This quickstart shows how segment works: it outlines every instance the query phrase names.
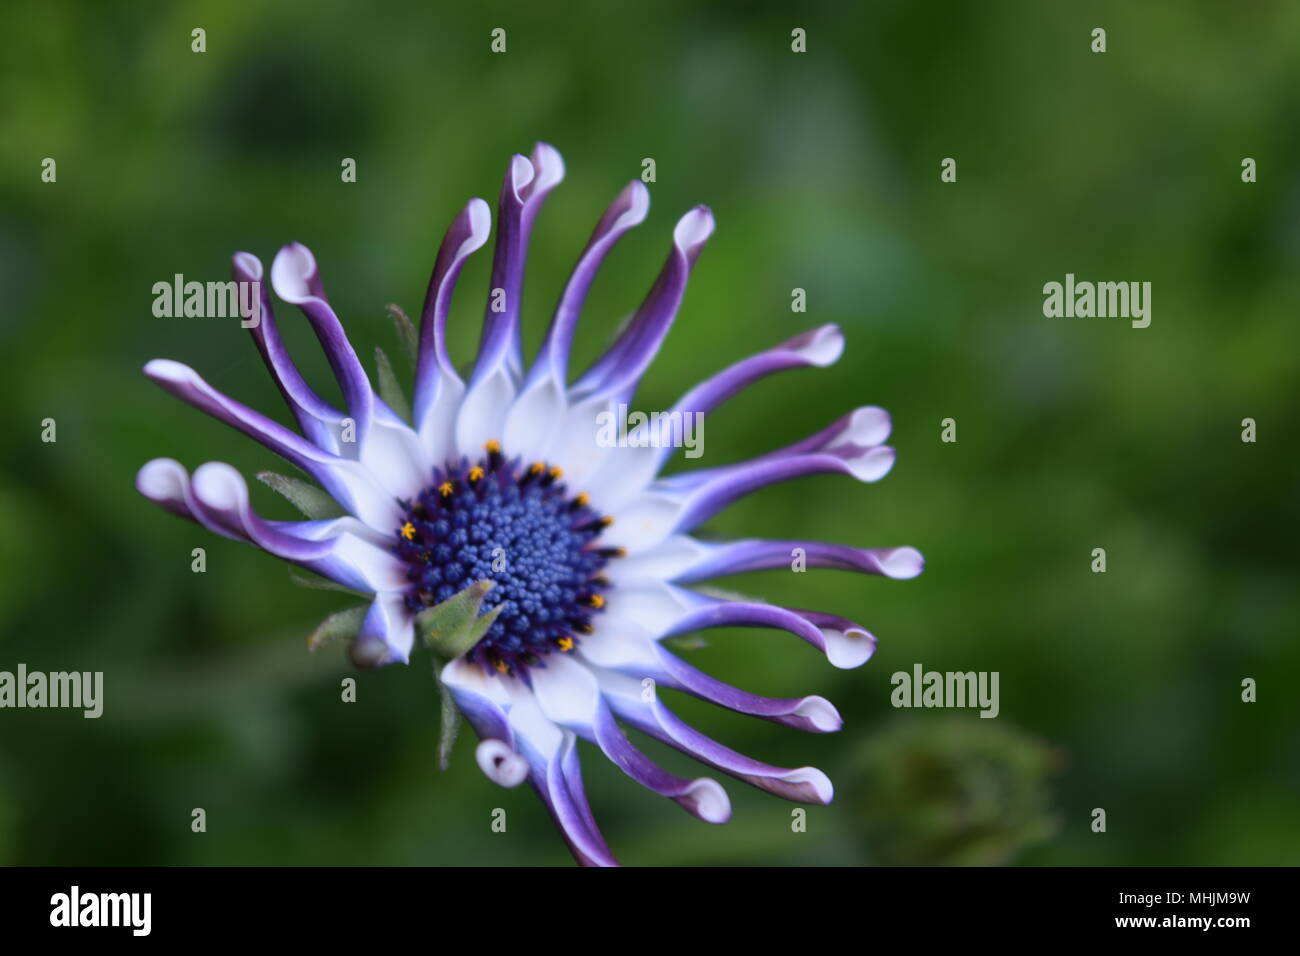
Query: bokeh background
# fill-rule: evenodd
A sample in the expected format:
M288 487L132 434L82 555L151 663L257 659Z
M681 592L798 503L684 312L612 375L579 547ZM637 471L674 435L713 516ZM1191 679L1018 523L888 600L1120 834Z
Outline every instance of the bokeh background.
M133 492L134 471L150 457L230 461L249 474L279 464L257 446L162 394L139 371L154 356L187 361L229 394L280 416L284 410L246 333L230 320L154 318L151 286L174 275L221 281L236 248L270 258L288 240L308 243L360 353L400 352L383 305L418 311L441 232L470 195L495 199L508 156L544 138L562 150L569 170L535 230L523 311L531 347L596 217L648 156L658 164L650 218L612 254L585 311L577 358L591 359L654 279L678 214L705 201L718 218L672 335L636 401L653 410L731 360L826 321L844 326L849 350L837 366L770 379L709 419L705 464L736 460L802 437L861 403L893 412L898 465L874 486L827 477L762 491L713 521L714 532L919 547L929 560L922 578L901 583L828 572L752 574L729 585L774 601L854 616L880 637L878 655L861 670L840 673L788 635L713 631L689 659L734 684L772 695L826 694L846 717L843 733L814 737L684 700L679 712L719 739L773 763L822 766L838 784L834 806L809 809L808 833L791 833L789 804L734 783L732 823L711 828L635 785L588 748L584 765L593 807L616 854L633 864L1280 864L1300 861L1297 602L1297 307L1300 297L1300 4L873 1L792 12L787 4L232 3L6 3L0 15L0 379L6 416L0 479L0 669L104 670L106 713L0 710L0 862L11 864L567 864L569 857L532 793L487 783L463 740L447 773L435 769L438 706L428 661L358 675L359 701L341 704L342 650L305 651L304 636L347 597L293 586L280 562L165 515ZM891 672L925 668L1000 672L1001 716L890 708ZM1152 281L1153 323L1043 317L1041 287L1070 271L1082 279ZM457 355L471 358L489 279L486 250L466 267L451 327ZM331 380L304 321L282 309L281 326L318 388ZM286 504L256 487L264 512L290 518ZM508 810L508 833L489 831L492 807ZM190 833L191 808L206 808L208 833ZM1258 680L1258 703L1240 702L1242 678ZM958 182L940 183L942 158L958 160ZM1240 181L1241 158L1257 159L1258 183ZM507 53L489 52L492 28L507 29ZM58 183L40 182L42 158L57 159ZM1094 547L1107 548L1108 573L1089 571ZM807 289L808 313L791 313L792 288ZM792 28L807 30L808 53L790 52ZM340 182L342 158L357 159L358 182ZM944 417L957 419L958 442L939 442ZM207 548L207 573L190 572L194 546ZM1258 421L1258 442L1241 443L1242 418ZM192 28L207 30L207 53L190 52ZM1095 26L1108 30L1108 52L1090 52ZM57 443L39 441L45 417L57 419ZM1108 811L1107 833L1090 831L1094 807ZM686 758L646 747L686 773Z

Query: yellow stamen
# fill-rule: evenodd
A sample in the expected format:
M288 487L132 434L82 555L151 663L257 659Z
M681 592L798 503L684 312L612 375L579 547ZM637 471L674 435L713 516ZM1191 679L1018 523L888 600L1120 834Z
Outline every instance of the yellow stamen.
M550 469L549 474L552 479L559 479L563 474L563 470L558 466L554 466Z
M574 642L572 638L567 636L559 639L557 642L559 649L564 652L570 651L574 646Z
M484 475L484 471L482 467L478 466L474 466L470 471L468 477L471 482L476 482L482 479Z
M540 474L544 471L545 465L541 462L534 462L530 467L529 472L534 475Z
M600 523L603 527L607 527L611 526L614 522L614 518L611 516L605 516L600 519Z
M407 520L400 529L400 533L403 538L409 541L414 539L416 531L415 526Z
M575 503L580 507L584 507L588 504L590 499L588 493L582 492L575 497Z
M490 453L500 453L500 444L495 438L486 442L484 446L485 450Z
M494 662L494 666L497 671L504 674L508 669L507 664L502 660L498 660Z
M449 481L445 481L438 486L438 490L441 495L445 497L450 496L454 489L453 483Z
M592 594L588 599L591 606L598 609L604 606L605 601L602 595L598 594Z

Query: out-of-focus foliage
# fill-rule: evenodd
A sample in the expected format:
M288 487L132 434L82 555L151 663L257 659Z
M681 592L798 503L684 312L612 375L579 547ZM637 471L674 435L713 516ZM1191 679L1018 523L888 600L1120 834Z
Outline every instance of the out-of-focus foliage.
M1050 813L1047 782L1058 760L1047 746L995 720L973 720L966 717L898 720L867 739L841 786L847 827L860 833L872 861L890 865L995 865L1005 863L1024 848L1044 841L1057 829Z

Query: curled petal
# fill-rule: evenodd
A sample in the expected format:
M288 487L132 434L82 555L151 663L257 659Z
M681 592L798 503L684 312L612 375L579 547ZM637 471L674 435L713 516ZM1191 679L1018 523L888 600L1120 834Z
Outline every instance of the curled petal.
M413 422L428 446L434 449L433 460L441 462L450 457L450 414L459 403L465 388L446 350L445 330L455 286L465 261L486 242L490 231L491 214L487 203L477 198L471 200L450 225L440 246L425 301L420 329L413 402Z
M513 788L524 782L528 776L528 763L502 741L490 738L482 740L476 749L476 760L481 770L490 780L507 789Z
M649 208L649 194L641 180L632 180L615 199L599 221L568 281L527 380L530 387L545 377L564 385L567 380L567 365L573 335L582 306L591 285L606 255L627 231L644 221Z
M344 414L321 397L307 384L289 354L279 333L266 284L261 260L249 253L237 252L232 259L232 270L237 282L256 283L259 291L260 311L259 321L249 328L257 348L305 436L320 448L333 453L338 451L337 440Z
M715 223L711 211L705 206L697 206L680 219L674 230L673 245L661 273L630 324L605 355L588 370L574 387L585 396L597 394L624 401L630 398L645 370L653 359L672 324L683 297L690 272L704 245L713 232Z
M769 349L735 363L686 393L661 420L660 434L653 436L651 424L642 425L628 436L628 446L639 451L638 460L630 463L621 459L617 462L620 484L634 493L652 480L675 449L683 446L683 429L687 423L696 421L748 386L777 372L800 367L824 367L836 362L843 352L844 338L837 325L829 324L811 330ZM611 501L609 508L619 503Z
M833 733L842 728L842 718L832 703L821 696L813 695L795 698L773 698L746 692L718 680L686 663L660 645L656 651L664 676L660 682L673 689L685 692L736 712L761 717L776 723L813 733Z
M519 325L520 304L527 248L534 221L547 195L564 177L564 165L559 153L550 145L538 143L530 159L518 155L513 157L503 183L499 204L498 226L492 274L492 294L489 298L472 385L504 368L517 375L521 367ZM497 290L505 296L498 308Z
M271 281L277 295L282 299L298 306L308 318L342 390L349 413L355 423L357 444L363 443L368 433L374 412L375 398L369 380L334 311L325 298L315 258L307 247L299 243L293 243L281 249L272 264ZM342 443L339 450L347 451L348 443Z
M633 180L616 198L598 224L565 288L537 357L519 394L514 400L503 425L504 443L527 459L551 459L564 453L554 448L556 437L566 438L565 422L569 411L567 369L571 342L583 301L606 254L626 231L643 221L649 206L648 192L639 180Z
M823 636L821 646L833 666L843 669L851 669L862 665L874 654L877 644L876 637L851 620L835 615L817 611L783 608L788 611L805 619L819 630Z
M309 474L346 509L374 528L387 530L397 526L402 513L390 496L375 486L369 475L355 462L329 454L283 426L216 390L191 368L173 360L155 359L146 364L144 373L169 393L252 438Z
M662 770L635 748L617 726L601 696L600 688L591 669L567 657L551 659L546 668L532 674L532 684L537 702L547 718L598 744L613 763L641 785L671 799L706 822L723 823L730 816L730 803L721 787L712 780L686 780Z
M786 768L770 765L745 756L719 743L689 726L669 710L656 693L647 694L639 684L625 675L598 670L598 677L607 702L614 713L633 727L705 764L773 794L793 801L829 804L833 796L833 786L824 773L814 767ZM820 698L806 698L821 703L833 714L834 708ZM838 729L838 713L833 726L826 729Z
M692 557L684 556L668 570L669 580L687 583L751 571L790 567L800 557L811 567L828 568L879 575L895 579L909 579L921 574L925 562L919 551L910 547L864 549L815 541L747 539L723 544L695 543L698 549Z
M883 477L892 466L896 453L888 446L862 447L855 445L842 445L826 451L779 457L768 456L744 464L717 469L706 479L689 482L666 481L656 485L617 511L615 524L604 535L610 546L621 546L634 554L660 543L671 534L690 531L740 498L769 485L816 474L843 473L865 482L873 482Z
M731 804L726 792L716 781L708 778L685 779L665 771L633 746L615 720L607 707L602 706L594 730L594 739L608 758L626 774L644 787L672 800L698 818L706 822L718 824L728 822L731 814Z
M663 636L673 636L711 627L757 627L783 629L801 638L823 652L833 666L844 669L856 668L869 659L875 648L875 638L863 629L844 619L818 612L798 611L773 605L736 601L714 601L681 616Z
M516 750L529 763L529 780L543 801L574 856L581 864L589 866L618 866L594 820L585 793L576 751L576 738L572 731L558 727L547 718L531 695L517 697L509 713L510 724L516 743Z
M140 494L177 516L199 521L189 503L189 476L187 470L175 459L162 458L149 461L137 473L135 485ZM234 538L234 535L221 531L224 536Z
M356 590L370 592L403 590L407 585L404 566L387 549L384 539L353 517L305 522L266 521L253 510L244 478L228 464L213 462L199 467L191 478L179 463L169 458L148 462L138 473L136 484L141 493L176 514L192 519L218 534L253 545Z

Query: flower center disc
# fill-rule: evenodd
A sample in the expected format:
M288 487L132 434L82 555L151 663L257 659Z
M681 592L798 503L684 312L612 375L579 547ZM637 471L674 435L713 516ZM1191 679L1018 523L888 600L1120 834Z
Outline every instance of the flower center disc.
M413 613L442 602L477 581L490 578L495 585L484 598L482 614L499 605L503 608L481 640L465 655L482 666L513 675L533 666L544 666L543 655L573 650L582 635L592 633L591 616L605 605L602 592L610 586L600 570L622 550L595 547L596 540L610 521L588 507L587 494L569 495L559 470L538 461L522 467L519 458L507 463L496 442L488 442L486 456L473 464L467 458L434 471L433 482L406 506L405 521L397 532L396 553L408 564L406 604Z

